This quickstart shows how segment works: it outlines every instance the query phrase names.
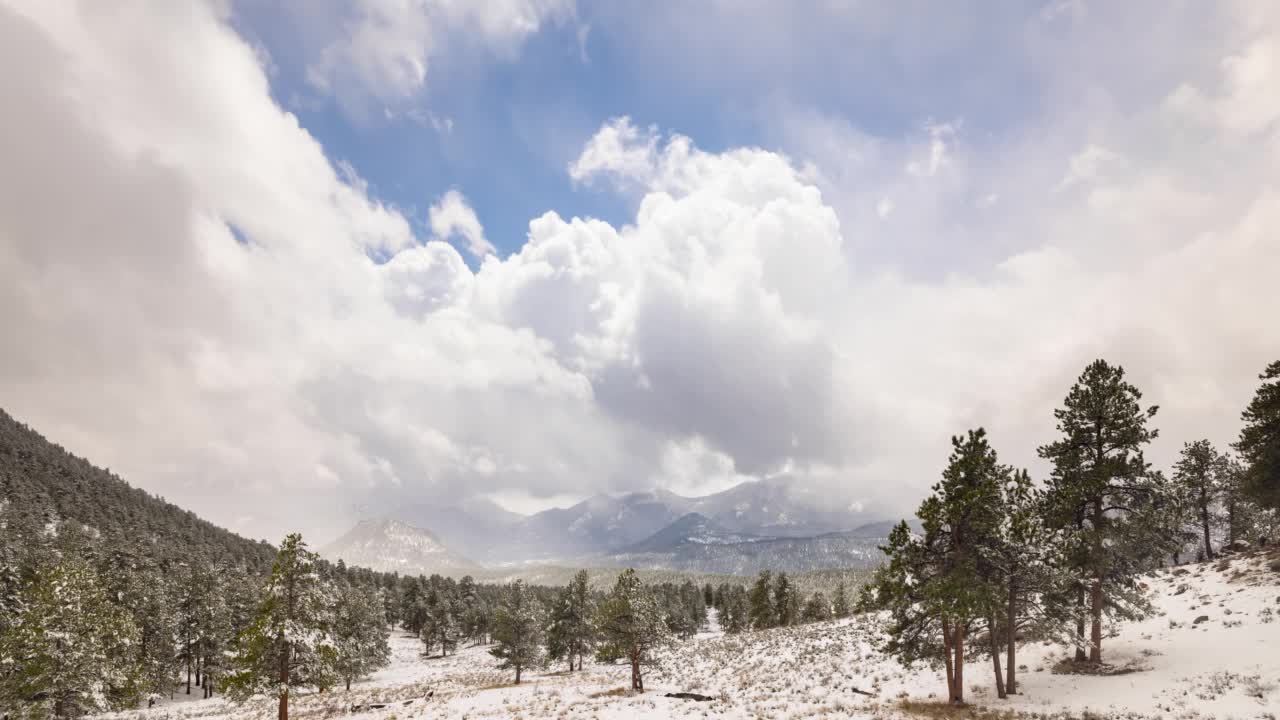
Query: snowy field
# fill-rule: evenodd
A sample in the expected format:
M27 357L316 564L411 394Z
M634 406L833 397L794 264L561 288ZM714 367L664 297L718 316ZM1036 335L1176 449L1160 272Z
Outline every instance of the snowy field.
M877 621L865 617L731 636L712 630L672 648L646 676L644 695L629 694L627 666L594 665L572 675L553 668L528 674L522 685L512 686L510 672L499 671L484 647L469 647L448 658L421 658L419 641L398 633L393 638L394 664L349 690L294 697L291 717L426 718L851 718L952 717L931 704L945 697L944 680L926 667L909 670L873 651ZM965 667L973 709L954 717L1125 718L1280 718L1280 573L1266 570L1262 559L1255 556L1161 571L1146 578L1159 610L1155 618L1121 627L1119 636L1104 641L1104 660L1126 672L1108 676L1060 675L1051 669L1068 651L1056 646L1028 645L1020 650L1020 696L1003 701L993 697L991 660L974 660ZM275 703L264 701L238 706L215 698L114 715L137 720L275 717ZM685 691L712 696L710 703L667 698L665 693ZM386 704L384 708L351 710L372 703Z

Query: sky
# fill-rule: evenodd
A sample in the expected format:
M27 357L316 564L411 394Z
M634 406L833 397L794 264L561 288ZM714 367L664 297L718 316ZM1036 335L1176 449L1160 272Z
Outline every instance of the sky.
M851 508L851 525L910 513L940 474L952 435L984 425L1003 460L1045 474L1035 448L1055 439L1053 412L1084 365L1098 357L1120 364L1158 412L1151 461L1167 469L1184 442L1204 437L1225 448L1265 365L1279 356L1280 9L1268 2L774 2L615 3L586 0L201 0L121 2L0 0L0 65L0 114L0 406L74 452L233 531L273 540L294 529L324 543L358 519L411 503L488 499L527 513L597 493L664 488L695 496L757 478L787 478Z

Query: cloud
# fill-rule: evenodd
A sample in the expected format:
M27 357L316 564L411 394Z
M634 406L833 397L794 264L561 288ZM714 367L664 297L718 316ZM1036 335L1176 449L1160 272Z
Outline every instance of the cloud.
M561 21L574 15L574 0L501 0L479 3L459 3L446 0L359 0L346 6L346 13L334 24L316 57L307 62L306 80L314 89L334 97L352 117L365 117L369 111L399 106L424 88L431 60L447 45L467 37L498 56L510 55L519 44L548 21ZM315 12L311 3L304 3L296 10L301 13Z
M487 255L496 254L496 248L485 238L483 228L474 211L467 203L466 199L457 190L451 190L429 209L429 220L432 231L439 239L446 240L456 235L460 235L466 243L466 249L473 257L482 258Z
M446 497L488 496L529 508L551 499L660 485L695 493L781 472L872 519L909 510L937 476L951 434L986 424L1006 460L1035 466L1034 448L1054 435L1051 412L1080 368L1097 355L1123 362L1160 411L1162 463L1189 437L1230 440L1258 370L1275 355L1269 305L1280 248L1278 107L1254 91L1280 79L1264 48L1280 31L1273 17L1237 17L1211 46L1167 64L1116 63L1082 113L1073 68L1099 59L1037 54L1051 96L993 136L979 120L874 132L839 114L793 100L758 118L775 150L732 146L713 152L673 128L640 127L624 116L605 121L567 169L571 182L635 196L636 213L621 225L549 211L530 220L525 244L499 259L461 193L447 193L429 213L432 237L423 238L272 100L262 57L215 7L187 3L158 13L142 5L0 5L0 62L26 71L0 76L9 111L0 149L0 322L15 341L0 344L0 393L10 411L67 446L213 519L265 537L290 527L330 537L361 513ZM540 13L519 21L460 19L479 36L517 37ZM1106 32L1117 21L1091 6L1070 32ZM1172 39L1201 42L1204 23L1177 16ZM593 19L593 45L608 40L609 18ZM473 271L449 237L485 260ZM1102 162L1093 148L1105 148L1124 162ZM1114 46L1082 43L1107 59Z

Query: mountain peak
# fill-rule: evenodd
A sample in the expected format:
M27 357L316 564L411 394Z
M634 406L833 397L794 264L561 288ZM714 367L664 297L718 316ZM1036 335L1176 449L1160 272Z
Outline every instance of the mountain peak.
M348 564L368 567L378 570L408 574L445 574L472 569L476 564L447 548L434 533L393 518L364 519L348 532L320 550L321 555L334 560L340 559Z

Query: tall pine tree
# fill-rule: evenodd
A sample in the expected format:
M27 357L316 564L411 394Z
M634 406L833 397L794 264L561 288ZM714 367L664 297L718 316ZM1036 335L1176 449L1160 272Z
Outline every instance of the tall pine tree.
M1235 447L1246 465L1248 491L1262 507L1280 512L1280 360L1270 364L1260 376L1262 383L1242 415L1244 426Z
M515 669L515 683L520 684L524 669L542 667L546 661L543 646L543 612L540 604L522 580L516 580L508 589L502 602L495 612L492 632L495 645L489 652L503 662L499 666L504 669Z
M1089 621L1088 661L1101 663L1104 615L1130 619L1144 616L1150 609L1132 576L1170 553L1175 537L1169 527L1165 506L1170 500L1162 478L1151 471L1142 451L1159 433L1147 425L1158 408L1141 406L1141 391L1125 380L1124 369L1099 359L1088 365L1066 396L1063 407L1054 411L1061 439L1039 448L1040 455L1054 465L1046 496L1053 524L1068 532L1066 540L1077 575L1077 598L1080 622ZM1084 660L1084 648L1077 648L1077 660Z
M278 720L288 720L289 697L292 688L309 687L324 691L335 684L337 651L332 633L333 591L319 574L316 554L308 550L300 534L290 534L282 542L253 622L241 635L233 672L227 687L233 698L242 700L261 692L278 698Z

